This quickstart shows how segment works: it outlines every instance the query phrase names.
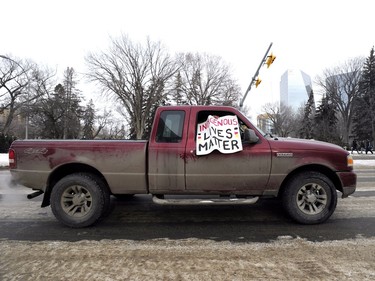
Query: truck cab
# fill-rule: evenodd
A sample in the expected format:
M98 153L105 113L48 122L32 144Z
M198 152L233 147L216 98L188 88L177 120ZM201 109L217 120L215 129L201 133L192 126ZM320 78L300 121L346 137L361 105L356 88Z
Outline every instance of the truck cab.
M217 194L258 195L263 193L268 183L271 169L271 150L268 142L249 122L246 117L233 108L223 107L191 107L175 107L161 108L157 114L149 143L148 154L148 167L149 191L153 194L183 193L188 194ZM242 142L242 151L225 154L215 150L205 155L197 155L197 125L206 121L209 116L221 117L226 116L236 116L239 122L238 126L242 133L238 138L218 139L214 140L220 146L225 149L231 150L232 146L238 144L234 141ZM244 141L245 129L253 131L256 135L255 141ZM207 141L206 146L211 145Z

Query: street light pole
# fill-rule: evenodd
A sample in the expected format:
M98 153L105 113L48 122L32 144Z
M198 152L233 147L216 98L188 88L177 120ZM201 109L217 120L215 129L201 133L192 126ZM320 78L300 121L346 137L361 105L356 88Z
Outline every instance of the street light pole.
M257 70L252 78L252 79L245 93L243 98L240 103L240 104L241 109L247 96L250 91L252 86L255 82L259 73L259 71L262 66L265 62L269 52L273 44L272 42L271 42L262 60L261 61Z

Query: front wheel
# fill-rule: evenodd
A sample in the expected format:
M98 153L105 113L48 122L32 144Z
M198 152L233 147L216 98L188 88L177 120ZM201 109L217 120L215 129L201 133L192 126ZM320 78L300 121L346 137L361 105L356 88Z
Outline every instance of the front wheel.
M333 213L337 204L337 192L331 180L323 174L316 172L306 172L297 175L289 181L282 195L282 200L284 208L293 220L303 224L317 224L326 221Z
M51 199L51 208L56 218L64 224L70 227L77 228L90 226L99 220L104 212L106 211L109 200L109 194L103 187L100 181L96 180L95 176L90 176L89 174L77 173L65 177L58 181L52 190Z

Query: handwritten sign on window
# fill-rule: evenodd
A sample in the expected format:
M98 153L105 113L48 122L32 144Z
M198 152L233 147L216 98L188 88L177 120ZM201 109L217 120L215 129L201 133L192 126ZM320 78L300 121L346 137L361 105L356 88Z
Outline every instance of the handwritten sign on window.
M242 144L240 135L239 124L237 116L233 116L229 115L228 116L218 117L210 115L206 121L202 123L198 124L197 129L196 152L197 155L206 155L210 153L214 150L217 150L224 154L233 153L237 152L242 150Z

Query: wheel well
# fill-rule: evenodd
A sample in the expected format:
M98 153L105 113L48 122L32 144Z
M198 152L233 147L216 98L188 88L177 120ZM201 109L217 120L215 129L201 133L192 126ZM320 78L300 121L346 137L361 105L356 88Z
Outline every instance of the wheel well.
M85 164L77 163L70 163L72 164L68 164L61 166L52 172L49 177L47 181L47 184L42 204L42 208L50 205L50 197L53 186L62 178L71 174L78 173L85 173L94 175L100 178L106 186L108 189L108 184L104 176L96 169L91 166Z
M298 174L300 174L308 171L312 171L321 173L328 177L332 182L336 189L342 192L342 187L341 182L339 178L334 171L325 166L317 165L309 165L301 167L300 167L288 174L286 178L283 181L279 191L278 196L280 196L283 192L287 186L287 184L291 178L292 178Z

